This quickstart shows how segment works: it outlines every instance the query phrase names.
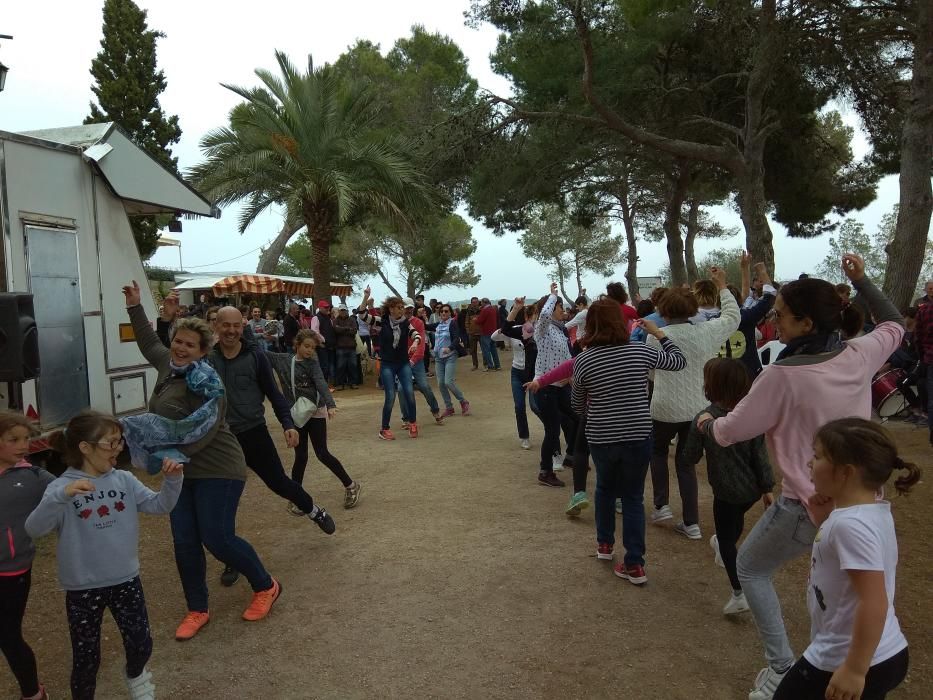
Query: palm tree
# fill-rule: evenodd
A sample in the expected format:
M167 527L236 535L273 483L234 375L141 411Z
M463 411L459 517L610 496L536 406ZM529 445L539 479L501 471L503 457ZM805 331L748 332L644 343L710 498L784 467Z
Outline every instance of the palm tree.
M207 158L187 173L196 186L220 205L245 202L238 223L241 234L268 206L281 205L286 210L283 228L261 259L258 272L272 272L288 240L305 225L311 242L312 270L315 281L325 285L316 287L315 297L330 299L330 248L342 227L368 214L383 216L407 226L405 211L415 211L429 204L430 195L422 176L411 162L406 142L374 129L378 108L368 87L337 73L331 65L315 69L309 55L307 73L298 72L283 52L275 52L281 77L261 68L255 71L263 86L249 89L223 84L246 101L231 109L229 126L210 131L199 144Z

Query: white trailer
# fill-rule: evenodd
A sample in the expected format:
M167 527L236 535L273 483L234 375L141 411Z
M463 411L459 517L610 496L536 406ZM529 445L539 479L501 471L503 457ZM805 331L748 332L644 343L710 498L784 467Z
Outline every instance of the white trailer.
M0 291L33 294L41 366L39 378L19 384L0 384L0 406L17 408L37 420L43 431L52 430L86 407L119 416L144 410L156 375L138 351L125 309L121 285L135 279L146 289L146 277L127 215L166 213L219 217L219 210L175 174L166 169L135 144L119 126L109 123L20 133L0 132ZM143 304L150 319L157 314L151 295L143 293Z

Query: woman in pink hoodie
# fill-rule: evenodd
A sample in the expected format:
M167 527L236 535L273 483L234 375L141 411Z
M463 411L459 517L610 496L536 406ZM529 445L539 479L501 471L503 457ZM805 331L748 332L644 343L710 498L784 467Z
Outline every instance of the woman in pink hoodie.
M768 666L759 673L748 700L769 700L796 659L786 634L779 601L773 583L773 574L786 563L811 551L820 512L832 509L832 501L815 492L808 466L817 429L833 420L852 416L871 418L871 382L874 374L901 343L904 332L902 315L864 274L864 263L857 255L843 255L842 268L877 322L873 332L842 343L840 334L852 335L850 325L860 315L843 303L830 282L809 278L784 284L774 304L775 319L781 341L787 345L778 357L756 380L749 394L726 416L714 420L706 413L697 420L700 428L709 432L720 445L727 446L764 434L770 455L782 475L782 492L751 531L738 552L737 573L765 647Z

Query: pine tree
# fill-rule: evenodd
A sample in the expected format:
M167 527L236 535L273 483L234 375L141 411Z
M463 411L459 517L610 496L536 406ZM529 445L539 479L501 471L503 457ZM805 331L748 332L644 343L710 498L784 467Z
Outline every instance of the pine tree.
M103 34L100 51L92 62L90 71L96 82L92 90L99 104L90 103L90 116L83 120L85 124L114 121L127 131L137 144L170 170L177 173L177 158L173 157L170 146L180 141L181 133L177 116L168 117L162 110L158 97L165 90L166 82L163 71L157 69L156 40L165 36L162 32L148 28L146 11L141 9L131 0L105 0L103 11ZM130 218L141 257L146 260L155 252L160 228L166 222L154 216Z

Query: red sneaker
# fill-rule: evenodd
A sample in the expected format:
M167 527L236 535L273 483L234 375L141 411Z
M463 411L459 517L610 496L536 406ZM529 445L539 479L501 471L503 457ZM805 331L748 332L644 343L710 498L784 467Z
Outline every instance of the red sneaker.
M176 631L175 636L176 640L181 641L187 641L194 637L209 621L210 617L208 612L189 611L185 616Z
M623 563L618 563L614 568L615 575L621 578L626 579L631 583L635 585L643 585L648 581L644 567L640 565L627 565Z
M395 436L390 429L383 429L379 431L379 438L383 440L395 440Z
M411 422L408 427L410 438L418 438L418 427L415 422Z
M455 414L455 410L452 408L446 408L441 417L444 418L452 416L456 415Z
M262 619L268 615L273 605L281 595L282 587L278 581L273 578L272 580L273 586L265 591L254 592L252 601L242 616L244 620L251 621L256 621Z
M471 415L471 407L469 401L465 400L461 402L462 415L465 416Z
M602 560L612 560L613 556L613 545L606 543L597 543L597 559Z

